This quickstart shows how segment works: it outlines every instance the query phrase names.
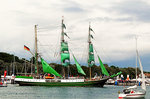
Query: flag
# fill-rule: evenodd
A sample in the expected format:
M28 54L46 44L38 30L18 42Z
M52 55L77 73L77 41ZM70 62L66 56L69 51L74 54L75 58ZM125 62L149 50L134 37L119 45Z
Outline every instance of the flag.
M7 71L4 71L4 79L6 77Z
M24 44L24 49L28 51L30 51L30 49L26 46Z

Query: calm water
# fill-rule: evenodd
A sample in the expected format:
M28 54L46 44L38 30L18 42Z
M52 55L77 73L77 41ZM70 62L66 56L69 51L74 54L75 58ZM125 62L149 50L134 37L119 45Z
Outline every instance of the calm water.
M94 88L86 87L88 88L82 87L49 87L29 86L24 86L12 85L8 85L8 87L0 87L0 99L117 99L118 97L118 90L120 90L120 92L123 88L123 86L106 86L103 88ZM146 99L150 99L150 86L147 86L147 90Z

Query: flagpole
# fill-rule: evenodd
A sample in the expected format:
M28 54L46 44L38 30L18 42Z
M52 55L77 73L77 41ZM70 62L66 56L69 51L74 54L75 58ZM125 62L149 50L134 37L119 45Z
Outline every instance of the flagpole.
M34 55L30 50L29 52L34 56Z

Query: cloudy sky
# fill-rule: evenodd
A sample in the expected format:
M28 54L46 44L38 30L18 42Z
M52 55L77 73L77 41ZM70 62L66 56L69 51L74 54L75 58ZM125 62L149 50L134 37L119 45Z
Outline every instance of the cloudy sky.
M17 55L21 58L25 58L29 59L32 55L28 52L24 50L23 46L25 45L29 47L33 52L34 48L34 25L38 23L38 48L39 52L47 62L59 62L60 57L58 55L60 43L61 23L62 16L64 16L64 21L67 29L65 30L71 39L65 38L69 43L69 47L76 57L81 64L86 64L87 56L87 43L88 27L91 22L91 28L95 31L93 43L96 50L98 54L101 58L104 63L121 67L129 67L127 66L135 67L135 55L136 57L135 48L136 50L135 36L139 37L138 38L138 49L143 65L145 71L150 71L150 23L150 1L148 0L0 0L0 47L1 45L0 52L6 52ZM96 59L96 60L98 64L97 57Z

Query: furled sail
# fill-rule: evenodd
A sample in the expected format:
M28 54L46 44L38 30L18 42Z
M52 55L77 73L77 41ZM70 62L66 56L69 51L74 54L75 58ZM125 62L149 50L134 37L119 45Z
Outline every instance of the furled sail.
M50 66L49 65L46 61L43 61L45 60L41 58L42 65L44 73L49 73L59 77L63 77L59 74Z
M100 64L101 69L103 74L107 76L109 76L109 74L103 64L99 56L98 57Z
M143 68L139 55L137 50L136 53L137 51L137 56L139 63L142 76L142 86L141 86L143 90L147 91L146 90L145 79L145 76L143 72Z
M84 74L82 75L87 75L85 73L78 62L77 61L74 55L73 54L74 61L75 61L78 72L79 73Z

